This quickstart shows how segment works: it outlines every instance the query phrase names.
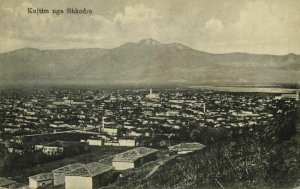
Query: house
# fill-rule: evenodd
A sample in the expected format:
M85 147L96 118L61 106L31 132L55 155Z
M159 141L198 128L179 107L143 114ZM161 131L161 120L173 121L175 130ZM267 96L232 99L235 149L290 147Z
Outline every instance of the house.
M64 151L64 146L61 145L61 144L54 142L56 143L53 143L45 144L42 149L42 151L44 154L51 155L61 155Z
M49 185L53 183L53 177L52 173L42 173L40 174L39 174L32 176L29 177L29 187L33 189L38 188L42 186L44 186Z
M296 94L283 94L281 95L281 99L296 99L294 100L299 101L299 93L297 90Z
M65 189L92 189L97 188L104 185L103 184L107 181L107 175L113 170L112 166L105 165L98 162L95 162L87 164L83 164L77 168L69 172L65 173Z
M73 154L77 154L81 152L86 151L88 147L87 146L86 144L80 142L70 141L54 141L54 142L43 145L42 152L45 154L54 156L61 155L64 153Z
M117 170L123 170L128 169L135 168L149 161L156 159L156 155L158 151L159 150L143 147L140 147L133 149L116 155L113 159L112 162L112 166Z
M35 150L42 150L44 146L42 144L39 144L35 145Z
M206 147L205 145L195 142L191 143L182 143L177 145L171 146L170 145L169 150L171 153L184 154L185 154L200 150L204 148L205 147Z
M118 140L119 142L119 146L123 146L134 147L136 146L136 140L132 138L122 138Z
M111 136L116 136L118 133L118 128L108 127L104 127L106 128L102 128L102 130L105 134L106 133Z
M79 163L74 163L76 164L71 164L58 168L54 170L52 170L53 178L53 184L54 186L58 186L64 184L65 182L65 174L74 170L78 168L83 166L83 164Z
M5 189L9 189L17 187L16 186L16 181L13 181L3 177L0 177L0 188L3 189L1 188Z
M102 138L94 138L92 139L88 139L87 141L89 145L96 146L103 146L104 144L104 139Z
M14 151L15 153L20 155L24 154L24 150L22 149L14 149Z
M120 146L118 141L110 140L106 140L108 141L105 141L104 145L107 146Z
M7 149L9 153L13 153L14 152L14 148L12 147L11 147L7 148Z

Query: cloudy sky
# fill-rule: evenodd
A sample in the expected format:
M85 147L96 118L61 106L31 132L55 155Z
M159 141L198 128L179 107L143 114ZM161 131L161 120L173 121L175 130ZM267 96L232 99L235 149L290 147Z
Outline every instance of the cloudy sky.
M202 51L221 53L232 52L242 52L275 54L300 53L300 0L191 0L87 0L83 1L67 0L34 0L30 1L10 0L1 0L0 8L0 53L24 47L30 47L44 49L89 48L99 47L104 48L111 48L116 47L126 42L136 42L145 38L152 38L163 43L177 42ZM92 15L79 15L63 14L58 16L52 14L36 15L27 13L28 8L60 9L75 8L80 9L84 8L93 10Z

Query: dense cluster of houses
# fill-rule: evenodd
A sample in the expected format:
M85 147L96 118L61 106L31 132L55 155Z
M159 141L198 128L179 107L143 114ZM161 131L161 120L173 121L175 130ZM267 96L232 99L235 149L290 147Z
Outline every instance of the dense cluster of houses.
M244 94L240 95L207 91L187 90L183 91L161 90L156 92L143 90L120 90L99 92L91 91L62 91L45 92L41 91L35 91L27 95L20 95L17 97L7 94L7 96L1 96L0 109L3 115L3 120L1 132L9 134L26 134L48 132L55 130L74 129L84 129L88 130L97 128L101 126L102 118L106 117L106 126L102 129L111 135L122 135L129 136L152 135L156 132L149 126L157 124L167 128L171 127L176 130L176 128L188 127L192 122L196 122L205 126L210 126L210 122L216 123L214 126L225 121L225 126L246 126L249 122L230 125L235 118L240 116L263 117L262 113L268 114L267 109L277 100L275 95L260 95L256 96ZM280 98L284 100L286 96L296 96L292 94L285 94ZM122 128L124 132L118 132Z
M274 95L264 95L236 94L194 90L159 90L155 92L144 90L124 90L104 91L100 92L83 90L75 91L61 90L55 91L34 91L26 95L19 94L17 97L9 94L1 95L0 110L3 116L2 126L0 130L0 134L13 135L20 135L38 133L45 133L75 129L99 131L99 129L111 136L135 137L144 136L152 136L158 133L165 131L164 135L171 137L181 129L189 129L191 125L200 125L203 127L224 127L228 128L237 127L245 127L259 124L270 121L275 115L271 110L276 106L276 101L281 100L286 100L289 107L289 96L294 99L294 94L284 94L279 99ZM102 126L105 120L105 127ZM283 111L279 109L278 112Z

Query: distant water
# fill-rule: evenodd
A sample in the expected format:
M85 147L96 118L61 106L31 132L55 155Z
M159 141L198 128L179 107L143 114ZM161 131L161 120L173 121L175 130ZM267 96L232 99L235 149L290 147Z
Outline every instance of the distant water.
M264 93L296 93L296 89L283 88L267 87L224 87L206 86L191 86L191 88L209 90L221 91L234 92L244 92L249 93L253 92Z

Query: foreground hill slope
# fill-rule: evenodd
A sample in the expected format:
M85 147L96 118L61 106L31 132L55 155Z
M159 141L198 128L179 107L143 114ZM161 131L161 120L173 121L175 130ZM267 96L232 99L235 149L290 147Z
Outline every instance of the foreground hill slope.
M209 139L214 136L217 142L206 147L199 151L183 155L163 156L165 160L161 160L162 157L155 162L148 163L139 168L122 172L123 176L115 183L103 188L108 189L117 188L124 189L128 188L145 189L150 189L161 188L168 189L175 188L179 189L200 188L237 188L241 189L256 188L268 189L297 188L300 184L299 176L300 172L299 136L295 134L294 130L295 116L298 121L298 116L299 112L290 112L285 118L271 123L265 126L254 127L252 131L245 128L241 134L239 129L230 131L223 131L217 135L208 135ZM197 142L205 143L205 138L199 137ZM222 134L224 140L219 140Z

